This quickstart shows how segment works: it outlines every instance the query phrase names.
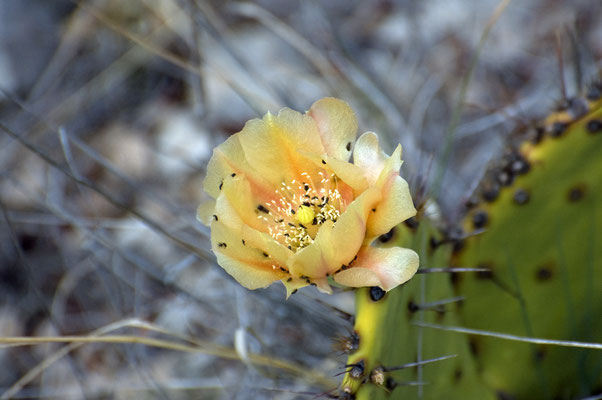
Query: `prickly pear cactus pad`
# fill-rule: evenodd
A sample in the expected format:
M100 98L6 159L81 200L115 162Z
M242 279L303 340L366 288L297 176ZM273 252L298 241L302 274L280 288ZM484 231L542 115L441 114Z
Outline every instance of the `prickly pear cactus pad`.
M454 282L456 294L466 297L459 310L462 325L466 327L533 337L594 342L602 341L602 104L599 84L592 87L585 98L574 98L566 102L566 106L546 119L534 141L523 144L509 155L482 186L480 202L470 210L463 227L466 232L484 231L465 240L462 249L452 256L454 266L489 268L490 272L459 275ZM504 399L572 399L600 393L602 389L602 352L594 350L571 349L503 341L487 337L467 337L482 380Z
M466 339L460 335L451 335L445 332L420 328L414 322L458 324L456 312L458 298L454 298L448 272L434 272L419 275L402 286L386 293L376 287L359 289L356 294L356 319L354 336L358 345L350 350L346 368L347 372L341 385L340 398L375 399L419 398L420 392L426 399L495 399L495 394L480 382ZM440 240L439 235L428 219L419 218L419 224L412 229L404 225L397 226L396 243L423 250L420 255L423 264L433 268L447 269L451 249L448 245L430 246L427 239Z

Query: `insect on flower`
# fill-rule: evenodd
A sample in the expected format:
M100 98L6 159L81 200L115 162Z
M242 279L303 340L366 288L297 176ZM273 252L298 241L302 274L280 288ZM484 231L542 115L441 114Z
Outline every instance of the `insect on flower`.
M371 247L371 243L378 237L416 213L406 181L398 175L401 164L401 145L389 157L380 148L378 135L367 131L357 141L353 149L353 163L349 162L357 132L357 118L347 102L333 98L324 98L314 103L306 114L284 108L276 116L268 112L263 118L248 121L242 130L214 149L203 185L205 191L212 199L199 207L198 219L211 227L211 243L219 265L246 288L253 289L265 287L278 280L282 281L289 295L301 287L312 285L330 294L332 282L349 287L377 286L387 291L410 279L418 269L418 255L412 250L398 247L386 248Z

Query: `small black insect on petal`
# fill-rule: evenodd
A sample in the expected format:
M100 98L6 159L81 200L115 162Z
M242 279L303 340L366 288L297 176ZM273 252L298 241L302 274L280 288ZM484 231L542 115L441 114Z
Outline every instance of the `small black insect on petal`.
M351 149L351 142L348 142L346 145L347 152L348 151L352 150Z
M262 212L268 214L269 214L269 210L264 206L261 204L257 206L257 209Z
M223 242L219 242L221 243L218 243L218 247L226 248L227 246L227 244Z

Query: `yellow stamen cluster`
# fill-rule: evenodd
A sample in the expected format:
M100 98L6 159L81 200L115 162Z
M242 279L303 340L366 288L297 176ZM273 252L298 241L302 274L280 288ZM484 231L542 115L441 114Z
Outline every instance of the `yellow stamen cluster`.
M346 206L345 202L338 188L338 183L336 175L328 174L324 171L318 171L319 179L315 180L306 172L301 173L301 181L294 179L288 184L284 182L275 192L277 197L264 205L258 205L258 218L264 220L268 226L268 231L273 238L287 246L291 250L296 251L307 246L313 242L320 226L328 220L336 222Z

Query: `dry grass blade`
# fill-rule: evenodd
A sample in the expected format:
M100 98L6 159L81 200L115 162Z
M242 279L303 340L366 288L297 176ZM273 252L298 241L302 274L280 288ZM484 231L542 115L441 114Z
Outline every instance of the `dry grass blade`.
M46 358L5 391L0 399L11 399L26 385L34 379L52 364L84 344L95 343L120 344L140 344L153 347L182 352L201 353L222 358L240 360L239 354L234 349L176 334L156 325L137 319L130 319L116 322L97 330L86 336L27 337L0 337L0 347L29 346L50 343L69 343ZM329 378L323 373L302 368L285 361L270 357L251 353L245 361L257 366L275 368L311 382L317 383L325 388L336 386L336 382ZM168 340L134 335L109 335L110 332L126 328L135 328L154 332L173 337L181 341ZM180 341L189 342L187 344Z

